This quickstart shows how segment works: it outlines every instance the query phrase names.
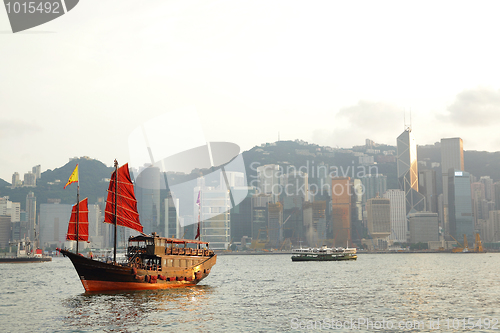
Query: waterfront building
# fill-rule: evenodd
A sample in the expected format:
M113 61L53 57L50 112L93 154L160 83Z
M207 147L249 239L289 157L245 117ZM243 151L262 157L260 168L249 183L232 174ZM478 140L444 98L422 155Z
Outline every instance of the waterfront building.
M200 240L210 242L210 247L214 249L219 249L228 250L231 240L230 211L231 207L230 190L213 187L205 186L202 178L199 183L204 186L194 188L194 202L198 202L198 195L200 199L199 206L195 203L194 216L200 216Z
M159 233L161 237L183 238L183 229L180 224L179 215L177 211L180 209L179 202L179 198L173 198L170 192L168 196L164 201L164 207L165 211L164 213L165 219L163 223L162 222L162 227Z
M88 210L89 232L89 242L91 248L105 248L104 242L105 242L100 225L106 223L102 223L104 219L100 208L98 204L88 204Z
M9 201L9 197L3 197L1 198L0 199L0 215L7 216L11 218L12 223L16 222L20 222L21 217L20 214L21 214L20 203L16 202Z
M276 248L280 246L283 241L283 208L282 203L279 202L275 203L268 203L268 239L271 247Z
M364 192L362 198L362 202L365 203L368 199L375 198L377 195L382 196L386 192L387 188L387 177L382 174L367 174L360 178L363 186Z
M66 242L66 237L69 221L71 215L72 205L66 204L40 204L40 235L39 240L41 249L54 244L57 247L64 247L64 243Z
M448 183L448 172L450 168L461 171L464 171L464 165L463 142L461 138L443 138L441 141L441 163L442 177L443 199L443 213L445 234L446 236L450 234L449 217L449 205L448 192L449 188Z
M489 176L481 176L479 182L483 184L484 186L485 195L484 198L488 201L495 201L493 181Z
M433 241L438 241L439 237L438 214L431 212L416 212L408 215L410 236L410 243L425 243Z
M363 224L363 203L364 187L362 183L361 179L352 179L352 190L353 190L351 198L351 238L354 244L361 244L361 240L363 237L365 228ZM326 213L328 214L328 210ZM329 221L329 219L326 220Z
M352 207L351 209L352 200L351 195L353 191L351 187L350 178L347 177L332 178L332 186L331 190L332 196L332 219L333 235L336 247L347 247L348 243L352 244L351 237L351 215Z
M287 227L291 228L295 231L293 237L295 241L305 240L303 214L302 210L303 204L309 200L309 186L308 173L297 170L293 170L284 176L284 184L286 184L283 189L283 196L284 216L288 219L287 223Z
M404 191L396 189L389 189L384 193L383 197L390 200L390 215L391 233L389 239L395 242L399 242L403 243L407 242L408 228L407 220L406 215L406 206L405 195Z
M256 192L256 189L250 187L244 189L246 196L240 203L231 208L230 212L231 228L231 233L233 240L240 239L245 236L251 239L252 233L252 199ZM233 194L241 190L236 188L232 188L231 191Z
M267 239L268 213L268 204L273 201L272 195L268 194L260 194L252 197L252 211L251 215L252 231L252 240L255 241L259 240L261 241Z
M390 198L383 198L377 197L368 200L366 204L367 220L367 226L369 234L373 239L385 239L391 235L391 221Z
M305 202L303 209L305 234L306 238L307 244L312 247L320 247L324 242L327 238L326 229L327 227L326 222L326 201L316 201L312 202Z
M259 194L264 194L272 196L273 203L279 202L280 198L280 193L282 192L283 180L282 172L280 166L275 164L266 165L257 167L257 184L254 184L258 187ZM253 183L249 185L254 185Z
M438 197L437 191L436 172L435 170L421 170L419 172L418 183L419 181L418 192L425 196L426 207L428 211L438 213L438 205L437 201Z
M411 128L407 127L403 133L397 138L397 172L400 189L405 192L406 208L406 212L407 216L410 212L425 211L426 208L425 198L422 194L418 192L418 174L417 151L416 144L411 132Z
M467 172L451 168L449 169L448 186L449 218L449 223L450 235L454 237L455 239L462 238L464 234L467 235L468 240L472 242L474 239L474 223L472 203L471 193L470 174Z
M144 234L152 234L152 232L158 232L160 225L160 190L161 182L160 171L159 167L147 166L140 169L135 182L135 192L140 220L142 224Z
M31 191L27 194L26 201L26 215L27 221L26 225L27 229L26 231L26 235L30 240L34 240L37 226L36 222L37 210L36 197L35 197L33 192Z
M474 182L472 183L471 184L471 193L473 212L475 222L476 224L479 219L486 219L487 217L488 216L483 216L482 211L482 202L485 198L485 188L483 183L479 182Z
M500 182L495 182L493 186L494 191L495 205L495 210L500 210Z
M10 238L11 234L11 227L12 225L11 220L11 216L6 215L2 215L0 212L0 249L4 249L8 247L9 245Z

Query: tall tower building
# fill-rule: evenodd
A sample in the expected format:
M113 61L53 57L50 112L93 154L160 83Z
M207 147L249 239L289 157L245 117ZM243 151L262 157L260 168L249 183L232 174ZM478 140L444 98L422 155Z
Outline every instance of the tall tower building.
M20 173L16 172L12 175L12 182L11 187L14 188L20 184L20 179L19 174Z
M470 174L467 172L450 168L449 172L448 183L449 215L449 224L450 234L457 240L465 234L469 241L473 241L474 229L474 223L471 193Z
M431 212L438 213L438 200L436 178L436 174L435 170L424 170L419 172L419 179L418 177L419 184L419 193L425 196L426 202L426 209Z
M30 191L27 195L26 200L26 209L27 225L26 236L30 238L31 241L35 240L36 232L36 213L37 215L36 208L36 197L35 197L33 192Z
M425 198L422 194L418 192L418 174L417 147L415 141L411 133L411 128L408 127L397 139L397 172L400 189L405 192L406 208L406 213L407 215L412 212L422 211L426 210Z
M160 188L161 184L160 179L160 169L157 167L148 166L141 170L135 182L135 192L138 204L138 210L141 222L144 228L143 232L146 234L150 234L153 232L158 232L160 225Z
M387 177L382 174L368 174L361 177L361 181L363 185L364 190L362 202L364 203L369 199L373 198L377 196L382 196L386 192L387 188Z
M390 200L390 211L391 231L390 240L403 243L407 242L408 225L407 223L406 214L405 195L404 191L395 189L390 189L385 192L384 197Z
M279 202L279 195L282 190L281 189L283 178L279 165L271 164L257 167L257 184L250 184L252 185L256 185L260 193L258 194L268 194L272 195L273 203Z
M37 165L37 166L32 167L32 173L35 175L36 179L40 179L41 177L41 165Z
M253 242L266 240L267 238L268 214L268 204L272 203L272 195L259 194L252 197L251 214L251 234Z
M225 189L216 189L212 187L204 187L203 189L195 188L195 193L193 194L197 197L200 192L200 207L201 235L200 240L210 242L211 248L227 250L231 242L231 236L230 213L231 206L230 195L230 191Z
M449 188L448 183L448 172L450 168L461 171L464 171L463 142L461 138L445 138L441 140L441 161L443 198L443 212L445 235L450 235L449 219L449 215L448 192Z
M173 198L169 192L168 197L164 200L165 214L165 219L163 227L160 231L160 236L166 237L183 238L183 232L179 222L179 214L177 213L177 209L179 206L179 198Z
M347 247L348 241L351 243L351 202L351 186L349 177L332 178L332 212L333 232L333 236L335 240L335 246L340 247Z

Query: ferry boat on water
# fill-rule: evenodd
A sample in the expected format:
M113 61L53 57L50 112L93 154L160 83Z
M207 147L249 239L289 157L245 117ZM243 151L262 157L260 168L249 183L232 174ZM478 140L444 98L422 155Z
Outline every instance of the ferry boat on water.
M310 248L304 249L302 248L293 250L292 261L334 261L353 260L357 260L356 248L329 248L325 245L320 248Z

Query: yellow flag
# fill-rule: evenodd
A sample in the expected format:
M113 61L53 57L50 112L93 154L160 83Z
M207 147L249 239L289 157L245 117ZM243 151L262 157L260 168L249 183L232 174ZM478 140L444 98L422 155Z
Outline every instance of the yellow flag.
M71 183L78 182L78 164L77 164L67 183L64 187L65 190L66 186L70 185Z

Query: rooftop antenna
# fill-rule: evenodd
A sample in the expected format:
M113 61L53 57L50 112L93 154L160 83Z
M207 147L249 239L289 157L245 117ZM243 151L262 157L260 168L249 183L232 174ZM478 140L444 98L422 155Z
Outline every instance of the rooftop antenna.
M406 122L406 109L404 112L404 130L407 131L411 132L411 108L410 110L410 125L407 125Z

